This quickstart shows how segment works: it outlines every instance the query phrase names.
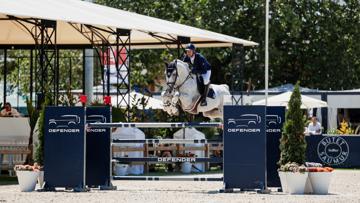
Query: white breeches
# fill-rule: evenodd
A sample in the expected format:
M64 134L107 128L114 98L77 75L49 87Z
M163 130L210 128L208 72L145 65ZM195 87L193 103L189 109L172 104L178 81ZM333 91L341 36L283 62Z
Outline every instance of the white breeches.
M204 81L204 85L206 85L210 83L211 74L211 70L208 70L205 74L201 74L202 78L203 76Z

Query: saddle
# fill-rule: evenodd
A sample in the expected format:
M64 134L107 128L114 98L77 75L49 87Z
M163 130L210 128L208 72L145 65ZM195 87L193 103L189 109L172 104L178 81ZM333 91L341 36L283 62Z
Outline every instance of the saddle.
M197 109L198 105L199 105L202 98L200 97L202 96L198 96L198 97L194 103L194 104L191 108L187 109L184 109L184 111L185 111L192 114L198 114ZM196 78L197 86L199 93L200 93L205 90L203 89L205 88L204 85L203 78L201 76L197 76ZM215 90L214 92L213 88L209 88L207 96L207 98L215 99L216 98L215 94Z
M197 87L200 94L202 93L200 92L203 92L205 87L204 86L203 78L202 76L198 76L196 77ZM215 94L215 91L213 90L214 89L210 87L208 91L207 98L215 99L216 98Z

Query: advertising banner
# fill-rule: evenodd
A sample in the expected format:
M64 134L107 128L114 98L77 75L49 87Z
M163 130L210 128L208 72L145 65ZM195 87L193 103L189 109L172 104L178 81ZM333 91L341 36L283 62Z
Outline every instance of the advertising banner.
M267 187L281 187L281 185L277 170L278 168L277 162L279 161L280 157L280 148L279 150L280 139L282 134L282 130L285 119L285 107L279 106L267 106L266 109L266 126L267 148Z
M330 166L336 168L360 168L360 136L350 135L327 135L316 135L306 136L307 147L307 151L306 160L310 162L316 162L324 164L322 165Z
M224 179L225 189L237 188L246 189L264 189L266 184L266 145L265 106L235 106L225 105L224 109Z
M44 160L44 174L45 188L65 187L70 188L84 188L85 184L85 151L86 153L85 144L85 111L83 107L46 107L45 111L45 115Z
M86 131L86 184L91 187L106 186L110 185L111 179L111 162L110 158L111 154L111 128L87 128ZM110 109L109 105L102 107L86 107L86 123L111 123Z

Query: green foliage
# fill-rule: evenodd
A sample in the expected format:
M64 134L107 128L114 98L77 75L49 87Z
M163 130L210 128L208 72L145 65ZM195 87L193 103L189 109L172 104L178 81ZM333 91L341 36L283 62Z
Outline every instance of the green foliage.
M306 146L304 131L304 122L302 110L300 109L301 105L301 96L299 88L299 83L297 83L291 96L288 106L288 110L286 113L286 118L281 139L280 140L280 151L281 151L279 164L284 165L290 162L295 162L299 164L299 165L304 164L305 160Z
M65 93L66 94L60 95L59 100L59 104L61 104L63 106L75 106L75 105L78 101L77 97L75 97L71 91L72 90L68 88Z
M38 138L39 142L37 146L36 145L35 160L38 164L43 165L44 163L44 145L45 127L45 107L51 104L52 103L51 98L52 97L48 94L46 94L45 99L41 107L38 125Z
M304 86L311 88L339 90L343 89L360 88L360 44L358 40L360 36L360 1L349 0L319 1L299 0L295 1L287 0L270 1L270 35L269 48L270 52L269 71L269 83L271 87L287 83L296 83L299 79ZM256 89L263 88L265 18L265 1L242 0L222 1L200 0L202 1L188 0L173 1L169 0L160 1L156 0L150 2L146 0L97 0L96 3L188 25L226 34L233 36L258 42L259 46L246 49L246 57L244 75L245 80L251 78ZM178 57L177 49L165 50L132 50L131 57L131 64L132 72L131 83L142 87L150 85L156 85L159 80L163 79L163 60L169 61ZM28 77L30 73L28 56L30 55L28 50L8 50L8 85L13 86L20 86L20 96L28 92L29 80L19 79ZM219 83L230 82L231 74L236 71L230 64L232 57L231 48L207 48L198 50L208 59L212 66L212 82ZM66 85L70 84L69 73L70 59L73 68L72 72L71 89L81 89L82 63L81 51L75 50L60 50L60 81L59 88L63 90L67 89ZM98 67L95 79L95 85L99 85L101 76ZM0 62L1 71L4 63ZM98 60L93 61L98 65ZM20 66L20 72L16 68ZM1 49L0 54L4 54ZM15 57L20 57L19 61ZM4 77L0 73L0 78Z
M8 93L13 94L17 94L24 97L29 96L30 90L30 50L8 50L7 67L7 81ZM78 89L82 89L82 55L80 50L59 50L59 90ZM36 80L36 75L35 70L33 72L33 85L34 87L36 82L39 86L39 80ZM2 73L4 64L1 60L0 69L1 71L0 78L2 81L3 73ZM35 50L34 52L33 57L34 68L36 60L35 57Z
M33 136L35 127L39 117L40 112L33 106L32 101L30 101L27 97L26 101L28 116L28 120L30 128L30 134L28 143L28 147L30 151L30 154L28 155L26 160L27 164L31 164L33 161L32 154L33 156Z
M311 88L327 89L360 88L360 44L358 40L360 36L360 1L347 0L341 1L277 0L279 1L270 1L270 39L269 43L270 57L269 65L270 69L269 78L270 87L288 83L296 83L299 79L304 86ZM105 5L146 15L226 34L233 36L258 42L259 46L252 48L246 48L245 80L251 78L256 88L259 89L264 87L263 79L264 71L265 1L242 0L222 1L203 0L199 1L191 0L172 1L168 0L160 1L156 0L151 2L144 0L97 0L96 2ZM231 48L209 48L200 50L207 58L213 67L211 80L216 83L224 83L224 78L230 77L235 70L229 65L232 57ZM147 76L147 83L152 82L151 78L158 75L162 69L162 59L158 54L161 50L137 50L132 58L133 70L142 70L145 66L149 73L155 73ZM172 59L178 55L173 53Z
M28 120L31 132L32 135L32 133L35 128L37 121L39 117L39 113L40 113L38 109L37 109L33 106L32 101L31 101L27 98L26 100L27 110L29 118Z

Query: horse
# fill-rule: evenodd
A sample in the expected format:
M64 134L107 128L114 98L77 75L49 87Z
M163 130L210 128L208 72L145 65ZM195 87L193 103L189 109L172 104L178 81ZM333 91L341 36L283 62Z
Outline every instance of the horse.
M188 64L180 60L176 59L169 64L166 64L166 71L165 71L167 87L162 93L161 95L163 103L164 109L169 115L175 116L179 115L179 111L178 107L181 107L183 111L192 114L197 114L201 112L203 113L203 116L213 119L218 118L223 119L223 97L226 95L230 95L230 93L228 85L224 84L219 85L211 84L209 88L209 92L207 96L207 105L203 106L199 105L201 97L201 95L199 92L198 79L196 75L192 74Z

